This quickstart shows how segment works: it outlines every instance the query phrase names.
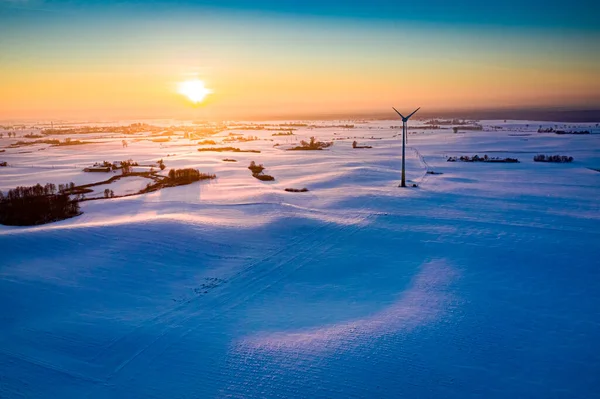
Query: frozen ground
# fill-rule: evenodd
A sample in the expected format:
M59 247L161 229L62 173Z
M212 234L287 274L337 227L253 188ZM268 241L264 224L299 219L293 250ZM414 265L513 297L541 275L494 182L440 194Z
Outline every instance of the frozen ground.
M296 136L273 137L270 131L241 132L268 140L229 144L237 147L262 150L261 154L198 152L192 141L178 137L167 143L132 141L123 149L120 138L78 147L37 146L6 150L0 157L12 166L0 169L0 190L40 182L84 184L107 179L106 174L85 174L80 169L97 161L132 158L143 165L163 158L168 168L194 167L218 175L217 181L165 189L152 194L82 203L83 216L34 228L0 227L0 398L40 398L348 398L587 398L600 397L600 289L600 172L600 135L568 136L535 133L541 122L487 121L485 131L453 134L451 130L417 130L408 137L408 178L420 188L399 189L400 141L389 125L401 125L399 121L363 123L356 128L299 129ZM352 150L352 139L338 140L328 151L286 152L272 145L293 142L312 135L324 140L343 137L375 137L356 141L374 148ZM484 154L520 158L520 164L448 163L445 156ZM573 164L533 163L536 153L573 155ZM246 168L251 160L262 163L275 182L259 182ZM286 193L287 187L310 189L308 193ZM138 188L121 178L121 190ZM4 136L2 147L14 142ZM428 169L444 174L426 175Z

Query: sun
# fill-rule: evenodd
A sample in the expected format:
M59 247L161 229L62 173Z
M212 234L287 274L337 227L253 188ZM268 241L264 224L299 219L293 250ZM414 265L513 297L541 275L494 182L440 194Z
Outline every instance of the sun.
M198 79L194 79L179 83L177 92L185 96L191 101L196 104L202 102L206 97L208 95L212 93L212 90L206 88L204 82Z

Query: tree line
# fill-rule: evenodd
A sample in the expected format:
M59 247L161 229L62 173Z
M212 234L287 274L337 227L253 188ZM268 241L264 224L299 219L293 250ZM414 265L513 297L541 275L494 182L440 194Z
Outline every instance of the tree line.
M574 158L570 156L558 155L548 155L541 154L534 156L533 160L536 162L540 162L561 163L571 163L574 159Z
M57 221L76 216L81 214L78 202L78 196L72 200L69 194L75 187L73 182L66 184L59 184L57 188L56 184L49 183L43 186L39 184L32 186L21 186L10 190L5 194L0 191L0 223L5 225L22 226L38 225Z
M175 182L179 184L185 184L190 183L201 180L208 179L215 179L217 175L211 174L202 173L195 169L191 168L186 168L184 169L171 169L168 174L168 177L171 182Z

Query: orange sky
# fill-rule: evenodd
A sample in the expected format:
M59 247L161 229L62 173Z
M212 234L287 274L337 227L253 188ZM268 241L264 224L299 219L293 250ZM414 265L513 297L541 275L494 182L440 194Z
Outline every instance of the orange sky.
M591 107L600 105L600 74L596 66L600 57L589 38L563 33L551 35L546 32L518 32L474 29L459 31L446 27L425 27L412 25L335 22L325 19L251 17L222 14L219 18L206 18L205 23L194 21L130 20L126 25L112 20L89 23L58 24L62 19L34 27L25 24L3 27L11 38L0 42L3 61L0 65L0 119L47 119L58 118L91 119L167 117L228 119L297 114L375 112L394 106L412 108L417 105L432 109L477 108L503 106L539 106L554 105ZM196 106L176 92L178 82L199 77L213 92L202 105Z

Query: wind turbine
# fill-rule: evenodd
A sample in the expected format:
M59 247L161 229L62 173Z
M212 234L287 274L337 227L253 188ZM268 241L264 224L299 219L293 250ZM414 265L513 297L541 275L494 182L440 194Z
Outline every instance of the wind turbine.
M405 180L405 149L407 130L407 122L411 116L415 114L420 108L418 108L409 115L405 117L399 111L392 107L397 114L402 118L403 124L402 148L402 174L401 183L400 187L406 187Z

